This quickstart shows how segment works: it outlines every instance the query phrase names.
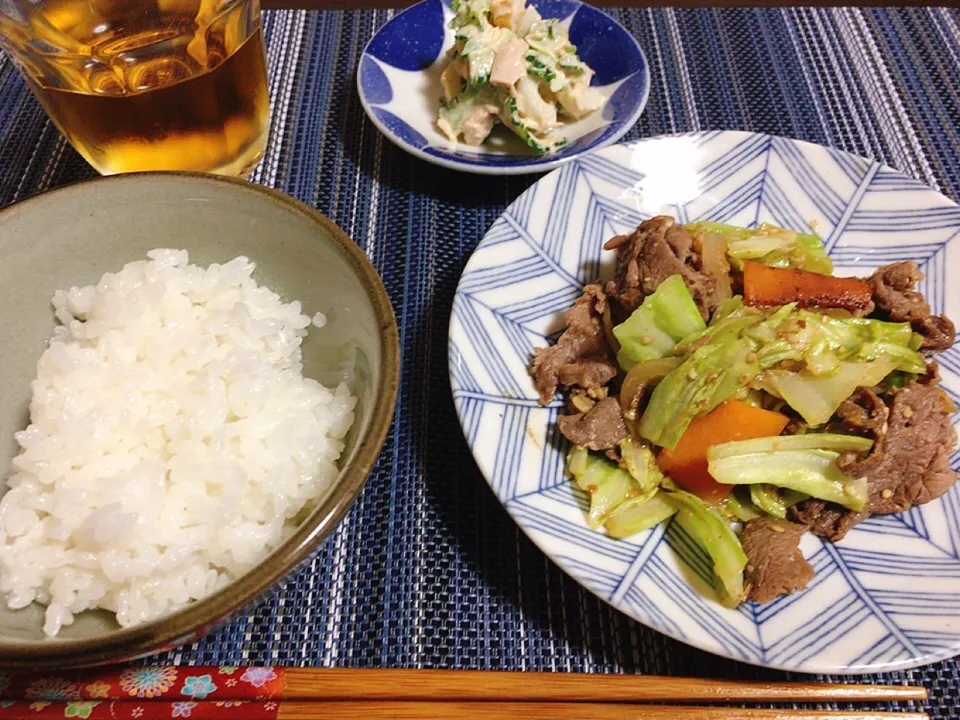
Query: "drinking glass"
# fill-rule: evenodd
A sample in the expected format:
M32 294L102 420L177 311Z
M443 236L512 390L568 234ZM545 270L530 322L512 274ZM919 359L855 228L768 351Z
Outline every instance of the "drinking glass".
M260 26L259 0L0 0L0 46L12 57L51 119L76 149L101 174L156 170L188 170L243 176L252 169L263 153L269 130L269 106L265 56Z

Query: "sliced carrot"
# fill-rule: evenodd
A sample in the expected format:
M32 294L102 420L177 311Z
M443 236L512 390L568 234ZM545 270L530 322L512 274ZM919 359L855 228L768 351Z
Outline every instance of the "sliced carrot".
M657 457L657 465L680 486L706 500L719 503L730 491L733 486L718 483L709 475L706 454L709 447L720 443L779 435L789 422L789 418L781 413L762 409L738 400L728 400L709 413L691 422L673 451L662 449Z
M753 306L777 306L795 302L801 307L841 308L852 311L868 309L872 299L872 291L869 285L855 278L840 278L807 271L773 267L754 262L745 262L743 273L744 297L746 304Z

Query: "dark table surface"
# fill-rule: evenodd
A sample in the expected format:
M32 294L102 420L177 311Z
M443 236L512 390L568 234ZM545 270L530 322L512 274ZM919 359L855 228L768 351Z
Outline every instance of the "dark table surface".
M404 153L384 139L364 117L353 80L360 51L377 27L394 14L392 10L321 12L287 10L265 13L273 111L272 137L264 159L252 178L311 204L340 224L368 253L383 277L400 321L404 364L398 409L383 454L355 506L309 567L297 574L273 600L196 643L145 662L569 670L782 679L786 674L745 666L694 650L638 625L583 590L542 555L518 530L483 481L461 436L448 387L446 331L457 279L472 249L505 206L538 178L469 176L437 168ZM746 129L806 139L881 160L960 200L960 15L951 9L730 9L610 8L610 12L638 38L651 63L653 85L646 111L627 139L701 129ZM7 58L0 56L0 206L94 174L47 120ZM933 692L927 708L935 719L960 717L960 666L955 660L872 680L921 683Z

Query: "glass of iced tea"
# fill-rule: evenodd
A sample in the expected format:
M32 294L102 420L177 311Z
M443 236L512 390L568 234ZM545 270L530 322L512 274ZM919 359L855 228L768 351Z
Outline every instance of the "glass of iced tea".
M262 154L268 137L269 109L265 56L260 27L259 0L0 0L0 45L15 60L41 105L78 152L102 174L155 170L190 170L241 176L250 172Z

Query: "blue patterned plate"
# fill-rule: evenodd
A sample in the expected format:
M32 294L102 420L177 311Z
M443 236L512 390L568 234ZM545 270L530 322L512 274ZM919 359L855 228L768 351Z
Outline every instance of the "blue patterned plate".
M544 156L536 155L506 130L495 131L487 143L478 148L451 142L435 127L441 94L440 77L446 50L454 44L453 31L446 26L453 15L447 0L425 0L395 16L376 33L363 52L358 69L358 87L363 108L378 129L400 147L421 158L444 167L475 173L499 175L543 172L581 155L613 144L632 128L640 115L648 97L650 79L646 58L633 36L606 13L575 0L533 0L527 3L537 8L543 17L562 20L581 59L597 72L592 81L609 99L603 109L562 130L571 142L560 151Z
M925 186L885 166L835 150L792 140L742 132L716 132L654 139L614 147L574 160L539 181L515 201L484 237L464 271L454 303L449 342L451 383L459 418L480 469L507 510L534 542L578 582L637 621L686 643L732 659L784 670L830 673L866 673L910 668L960 654L960 488L906 513L869 519L835 545L806 534L801 547L817 574L806 591L762 606L750 603L729 611L710 598L708 562L677 531L663 526L623 541L590 531L585 521L586 498L564 473L565 444L555 427L560 403L541 409L528 370L533 348L547 345L562 326L562 313L579 294L582 284L610 274L612 254L602 251L603 242L661 211L685 222L708 219L748 226L765 221L802 231L814 220L840 275L866 275L876 266L900 259L916 259L927 276L921 289L936 311L960 320L960 285L948 284L947 269L960 264L960 207ZM944 389L960 401L960 345L940 355Z

